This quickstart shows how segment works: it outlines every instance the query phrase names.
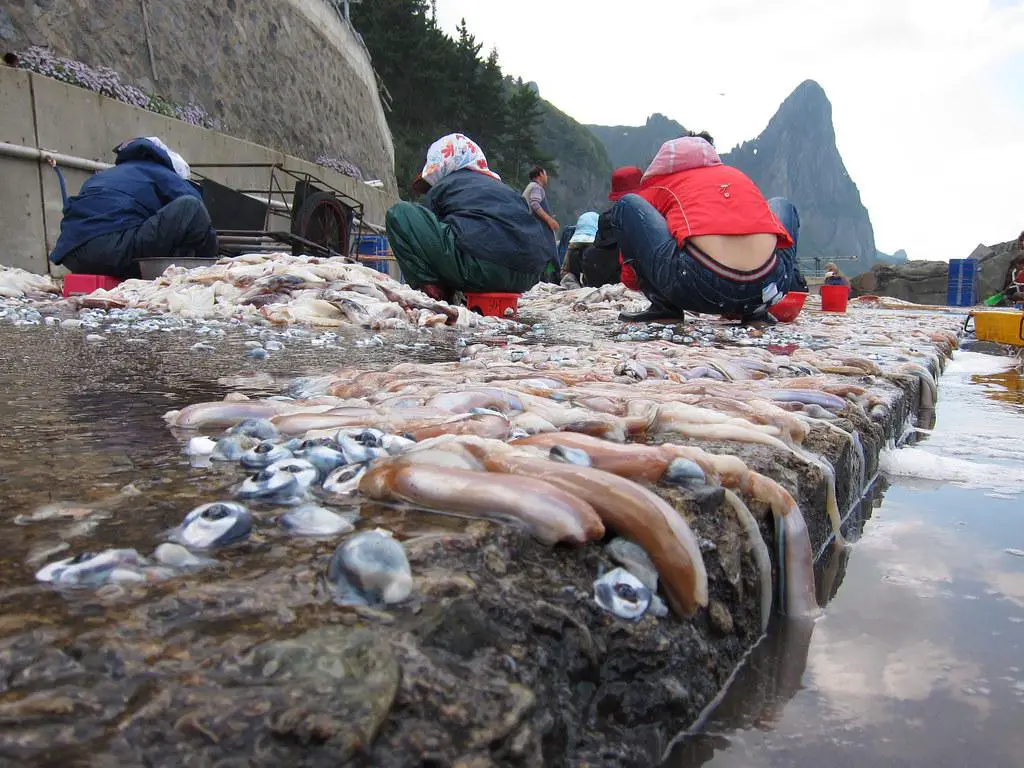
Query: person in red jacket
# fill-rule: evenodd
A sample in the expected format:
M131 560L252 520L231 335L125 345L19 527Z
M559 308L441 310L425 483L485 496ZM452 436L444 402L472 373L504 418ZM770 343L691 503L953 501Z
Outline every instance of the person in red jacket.
M755 184L739 170L723 164L713 146L701 136L689 136L665 142L644 174L639 192L623 196L601 219L598 234L618 243L625 263L636 271L638 285L652 304L642 312L620 314L623 320L642 321L683 317L685 311L736 317L744 321L771 321L767 310L789 291L804 286L795 261L800 218L794 205L782 197L766 201Z
M633 193L639 190L643 175L643 170L636 166L624 166L614 170L612 176L611 191L608 197L609 201L616 202L627 194ZM620 270L620 280L628 288L635 291L640 290L635 273L631 266L625 263L620 250L619 254Z

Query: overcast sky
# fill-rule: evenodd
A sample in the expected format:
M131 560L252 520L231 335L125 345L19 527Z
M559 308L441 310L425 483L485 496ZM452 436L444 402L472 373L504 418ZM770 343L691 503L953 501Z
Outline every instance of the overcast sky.
M504 72L537 82L542 96L582 123L641 125L652 112L661 112L690 128L710 130L722 152L760 133L785 97L806 78L819 81L831 101L839 151L871 217L878 249L888 252L904 247L912 259L965 258L980 241L989 244L1014 239L1024 227L1024 0L627 0L437 0L438 24L451 34L462 17L486 51L496 46Z

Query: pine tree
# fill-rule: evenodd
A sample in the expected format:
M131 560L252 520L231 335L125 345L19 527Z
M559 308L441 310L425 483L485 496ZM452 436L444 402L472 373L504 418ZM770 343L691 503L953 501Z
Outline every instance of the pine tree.
M508 99L508 128L504 145L503 160L508 184L521 187L527 183L529 171L533 165L542 165L554 176L558 170L553 166L552 159L539 150L537 138L537 129L542 116L539 94L520 78L516 82Z
M472 135L476 135L476 102L478 78L482 68L478 56L481 46L469 32L465 20L463 18L457 28L457 37L454 50L453 68L448 81L448 85L451 101L449 116L452 124L452 131L458 131Z

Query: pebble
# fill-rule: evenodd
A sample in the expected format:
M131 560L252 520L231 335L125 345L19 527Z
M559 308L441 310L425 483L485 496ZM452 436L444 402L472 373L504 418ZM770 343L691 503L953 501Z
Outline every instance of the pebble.
M86 342L97 343L101 343L105 341L104 336L97 334L88 334L85 338Z
M507 570L507 566L504 558L499 550L493 545L489 545L483 549L483 560L486 567L493 573L498 576L502 576L506 574Z
M734 631L734 621L727 607L719 601L715 600L710 600L708 609L710 625L721 635L731 635Z
M201 342L199 342L194 344L189 348L193 351L215 351L215 347L209 344Z
M61 327L66 329L79 328L84 325L83 321L78 319L66 319L60 322Z
M247 357L258 360L263 360L269 357L267 350L261 347L251 348L246 354Z

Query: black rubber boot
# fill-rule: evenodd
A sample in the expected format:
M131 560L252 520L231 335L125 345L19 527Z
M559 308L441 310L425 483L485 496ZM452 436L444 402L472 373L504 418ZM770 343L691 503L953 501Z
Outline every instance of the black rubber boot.
M659 303L652 302L649 307L641 311L632 313L626 312L621 312L618 317L620 321L629 322L641 322L674 321L685 320L685 312L667 307Z

